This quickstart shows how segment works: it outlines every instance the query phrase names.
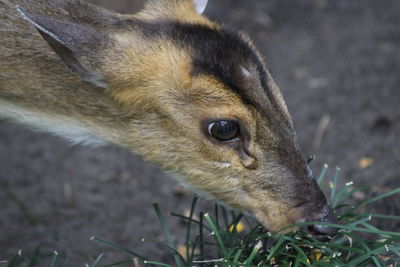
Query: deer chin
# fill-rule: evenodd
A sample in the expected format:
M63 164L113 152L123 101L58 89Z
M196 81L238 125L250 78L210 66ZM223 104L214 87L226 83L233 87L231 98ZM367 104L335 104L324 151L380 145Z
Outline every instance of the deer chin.
M266 207L265 209L257 210L253 213L257 220L268 230L272 232L278 233L285 233L298 230L300 228L297 226L290 226L294 224L300 223L305 221L301 214L303 214L302 209L296 208L274 207L276 208Z
M293 207L289 206L286 204L275 201L268 200L264 197L256 196L250 194L243 190L239 190L235 195L236 195L234 202L226 203L231 207L240 210L245 211L254 216L263 227L272 232L286 233L287 232L298 230L300 227L289 227L294 224L304 222L305 206Z

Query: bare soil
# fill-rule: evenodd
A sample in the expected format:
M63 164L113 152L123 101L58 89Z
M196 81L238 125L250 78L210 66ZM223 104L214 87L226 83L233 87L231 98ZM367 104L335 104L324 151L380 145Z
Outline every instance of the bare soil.
M205 14L210 17L247 33L252 38L263 55L283 93L293 118L305 155L315 154L317 158L312 165L314 172L319 172L323 163L342 167L344 180L371 186L373 192L378 193L400 186L400 0L367 0L359 1L337 0L250 0L211 0ZM35 133L24 127L0 121L0 260L7 260L20 249L28 255L40 244L45 252L55 250L71 257L69 266L81 266L93 256L106 252L105 262L126 259L125 255L88 240L93 235L119 244L158 259L169 260L166 251L157 246L141 242L143 237L163 240L158 221L152 207L152 202L160 202L164 211L183 212L189 208L191 196L177 194L174 188L178 184L155 167L128 152L113 146L92 149L76 146L72 147L62 140L47 134ZM142 6L142 1L92 1L125 13L133 12ZM400 200L394 196L375 207L382 213L400 214ZM183 236L184 226L176 220L170 220L174 235ZM400 232L400 224L380 222L382 227ZM26 206L25 212L12 198L16 196ZM203 200L203 205L212 206L210 202Z

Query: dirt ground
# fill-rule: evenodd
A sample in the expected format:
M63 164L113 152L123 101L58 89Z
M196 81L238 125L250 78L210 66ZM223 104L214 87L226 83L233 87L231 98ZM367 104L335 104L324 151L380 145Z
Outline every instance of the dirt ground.
M368 184L379 192L400 186L400 0L295 0L211 0L205 14L210 17L247 33L252 37L265 59L283 93L295 124L301 145L306 155L316 154L317 158L312 165L314 172L319 172L323 163L342 168L345 181L353 181L357 184ZM77 146L72 147L58 138L45 134L33 132L24 127L0 121L0 179L2 187L0 191L0 261L8 259L21 248L27 255L40 244L46 250L56 250L71 257L69 266L80 266L88 259L88 255L97 255L105 251L105 262L126 259L125 255L99 245L88 239L94 235L133 249L157 259L167 259L165 251L154 245L141 243L143 237L163 240L160 227L152 207L153 202L161 203L163 210L181 212L189 208L191 196L179 196L173 193L176 182L156 168L128 152L113 146L91 149ZM143 2L92 0L125 13L137 10ZM379 211L400 215L400 202L398 198L391 198L378 206ZM12 199L12 195L17 196L26 206L33 218L29 218ZM174 233L182 236L183 226L172 219L171 226ZM400 224L385 224L392 230L400 231ZM203 199L203 205L212 205Z

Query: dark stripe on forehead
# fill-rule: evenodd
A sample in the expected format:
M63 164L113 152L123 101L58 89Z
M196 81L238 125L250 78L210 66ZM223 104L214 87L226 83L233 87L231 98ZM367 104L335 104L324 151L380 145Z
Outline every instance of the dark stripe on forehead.
M222 29L216 30L200 24L187 24L175 21L149 22L138 20L123 21L123 25L119 25L126 28L127 24L143 34L145 38L151 39L156 38L163 38L170 39L176 44L183 49L188 49L192 54L193 65L191 71L192 75L205 74L214 76L240 96L245 103L254 105L259 108L258 101L255 101L253 93L248 91L256 88L247 88L244 82L241 67L251 64L256 66L260 77L262 88L271 100L271 91L268 86L267 78L267 74L261 61L251 46L237 33L228 29Z

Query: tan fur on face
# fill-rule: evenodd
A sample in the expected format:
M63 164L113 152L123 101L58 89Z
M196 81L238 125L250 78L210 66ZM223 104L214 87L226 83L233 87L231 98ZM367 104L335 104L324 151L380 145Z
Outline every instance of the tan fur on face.
M203 16L199 15L196 11L193 1L189 0L151 0L146 2L145 8L140 12L136 16L141 19L152 21L153 20L171 20L180 22L185 23L193 23L206 25L213 28L217 28L219 26L212 22Z

